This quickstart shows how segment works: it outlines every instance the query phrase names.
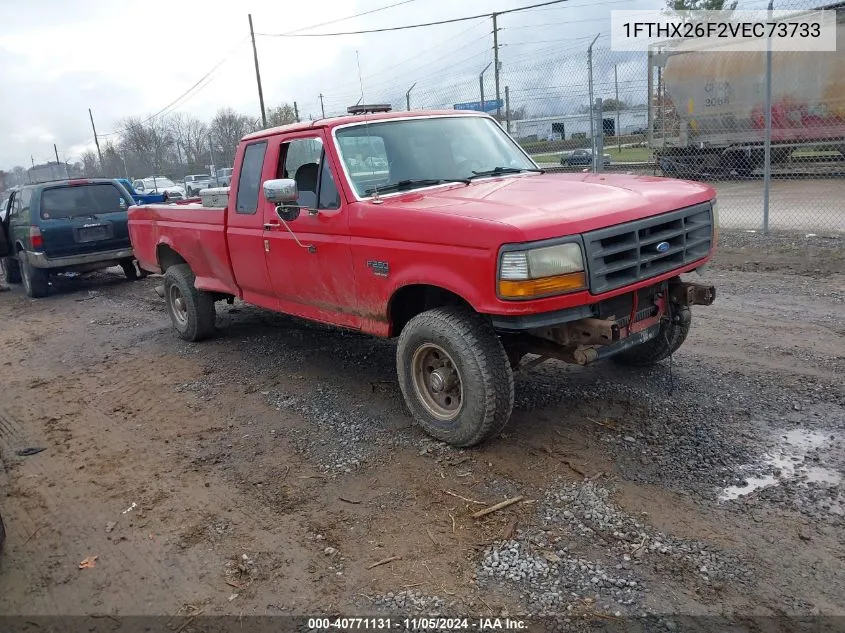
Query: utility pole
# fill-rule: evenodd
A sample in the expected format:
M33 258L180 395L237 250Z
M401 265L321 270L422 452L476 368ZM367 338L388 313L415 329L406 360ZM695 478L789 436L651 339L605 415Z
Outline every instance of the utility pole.
M301 121L300 120L297 102L295 100L293 103L295 118L295 120L297 123Z
M509 90L509 86L505 85L505 108L506 116L505 114L506 122L506 129L509 134L511 130L511 120L510 116L511 112L510 107Z
M591 43L588 48L588 86L590 110L590 121L591 143L593 163L593 171L596 171L596 139L595 120L593 89L593 76L592 53L593 47L599 36L598 33Z
M267 129L267 121L263 95L262 85L260 76L259 65L252 18L251 14L248 14L250 33L253 48L256 77L263 127Z
M497 13L492 14L493 27L494 57L495 94L497 109L497 116L501 121L501 108L500 101L501 97L500 92L500 72L499 51L498 40Z
M416 84L416 82L407 90L406 95L406 108L409 112L411 108L410 105L410 94Z
M31 155L31 161L33 170L35 166L34 160L34 156L32 155Z
M620 127L620 115L619 111L620 107L619 99L618 76L617 66L615 63L614 66L615 92L616 106L616 127L617 147L618 153L621 153L621 140L620 136L621 132Z
M323 94L321 93L320 92L319 96L321 107L321 109L322 117L325 118L325 111L324 107Z
M596 123L597 135L595 141L595 151L593 157L594 172L599 172L603 171L603 137L604 133L603 126L603 103L601 98L596 98L595 104L596 108Z
M98 138L94 122L91 108L89 108L89 116L91 121L93 133L96 147L101 168L103 164L102 155L100 149Z
M765 76L765 126L764 149L763 210L763 233L768 234L769 230L771 172L771 148L772 126L772 41L770 36L767 41ZM773 0L769 0L768 7L768 21L772 22Z

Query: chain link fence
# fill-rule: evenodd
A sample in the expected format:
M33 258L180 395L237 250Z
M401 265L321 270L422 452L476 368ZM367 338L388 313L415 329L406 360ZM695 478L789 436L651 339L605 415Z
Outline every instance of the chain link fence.
M435 71L431 62L380 82L351 82L344 93L326 95L320 103L306 104L304 109L340 115L367 90L367 102L390 102L397 111L409 108L482 109L496 116L540 166L558 171L596 170L678 177L710 183L718 192L722 228L750 230L845 231L845 3L839 3L836 52L773 52L767 74L767 52L694 51L670 41L645 53L610 51L609 37L592 34L568 40L530 41L530 49L520 47L527 33L500 21L498 45L499 74L495 73L496 54L492 48L464 58L460 52L478 40L491 39L489 24L475 24L460 34L461 44L447 53L455 60L448 70ZM776 9L804 12L820 7L818 0L782 0ZM770 150L766 161L766 77L771 81ZM760 0L742 8L761 9ZM595 99L601 99L601 115L596 111ZM601 137L601 156L593 149Z

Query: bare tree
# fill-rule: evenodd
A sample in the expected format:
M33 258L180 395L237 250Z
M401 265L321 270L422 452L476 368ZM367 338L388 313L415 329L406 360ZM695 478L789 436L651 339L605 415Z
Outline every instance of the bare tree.
M92 150L89 149L81 154L80 158L83 165L83 172L86 177L95 177L100 175L97 157L97 154Z
M123 148L134 155L142 170L163 171L170 171L176 163L176 143L167 120L160 118L144 121L136 117L130 117L123 120L120 125Z
M267 119L268 127L276 127L289 124L296 122L296 115L294 107L290 104L284 103L276 107L271 108L267 113Z
M251 132L256 130L256 121L248 116L238 113L231 108L222 108L216 113L209 126L212 142L214 146L215 162L219 165L231 165L234 161L235 150L242 137Z

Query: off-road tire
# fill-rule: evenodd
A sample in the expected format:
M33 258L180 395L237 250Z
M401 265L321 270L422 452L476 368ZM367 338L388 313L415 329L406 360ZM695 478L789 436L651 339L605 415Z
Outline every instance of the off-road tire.
M24 253L20 252L18 262L22 280L26 294L32 298L41 298L46 297L49 293L49 273L44 270L32 266L28 262Z
M638 367L645 367L654 365L664 360L680 348L686 339L691 327L691 312L689 307L677 306L672 306L670 314L671 318L664 321L656 337L646 342L612 356L611 360L622 365Z
M406 403L415 419L430 436L458 447L470 447L496 437L506 425L511 415L514 398L513 376L507 354L490 324L471 310L460 307L443 307L427 311L416 316L405 325L399 338L396 355L399 384ZM462 400L456 417L448 421L441 420L431 414L417 393L414 383L413 360L416 352L427 344L433 344L440 347L450 356L457 368L463 388Z
M13 257L10 256L6 257L0 258L0 267L2 267L2 272L6 282L10 284L18 284L22 282L20 268L18 260Z
M180 264L167 267L164 281L166 305L174 328L182 339L189 341L197 341L207 338L213 334L215 327L216 313L212 294L196 289L194 285L195 276L187 264ZM178 290L178 294L184 301L184 311L181 316L175 303L173 290L174 286Z
M125 260L121 262L121 267L126 277L130 281L135 281L141 278L141 276L138 272L138 269L136 268L134 260Z

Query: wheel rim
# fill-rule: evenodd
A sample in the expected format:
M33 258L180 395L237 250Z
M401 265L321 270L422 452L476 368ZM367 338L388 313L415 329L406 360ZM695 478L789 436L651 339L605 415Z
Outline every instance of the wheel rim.
M463 386L459 370L450 355L441 347L431 342L421 346L416 350L412 359L412 379L417 398L431 415L442 421L452 421L459 415L463 401Z
M186 302L179 288L175 285L171 285L169 292L169 302L173 313L176 320L181 324L187 323L188 318Z

